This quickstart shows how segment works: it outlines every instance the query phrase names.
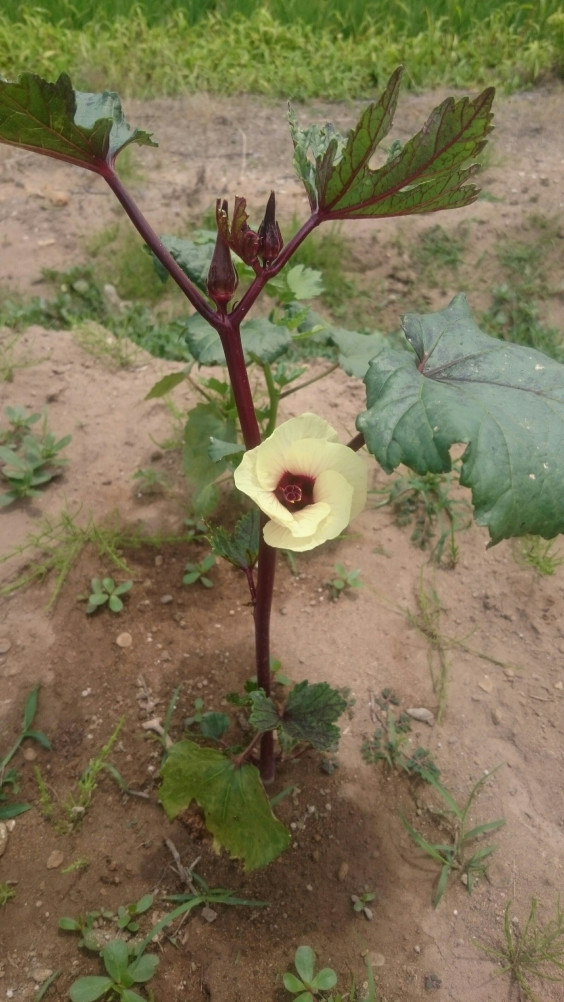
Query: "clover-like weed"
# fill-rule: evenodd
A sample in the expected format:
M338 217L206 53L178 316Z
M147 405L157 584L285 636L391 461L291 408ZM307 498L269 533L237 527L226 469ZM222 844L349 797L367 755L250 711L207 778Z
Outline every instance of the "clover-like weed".
M116 998L124 1002L145 1002L145 999L132 989L134 985L148 982L154 975L159 959L155 954L136 954L135 948L120 940L112 940L102 950L100 955L107 973L102 976L86 976L78 978L70 987L69 995L72 1002L92 1002L103 997L112 999Z
M185 572L182 580L185 585L192 585L198 582L207 588L213 588L213 582L207 573L214 567L216 562L214 555L210 553L199 562L188 562L185 567Z
M114 613L118 613L122 611L124 606L121 596L129 592L133 584L132 580L127 580L117 585L111 577L106 577L102 579L96 578L91 578L91 592L88 598L88 603L86 609L86 614L91 614L97 611L105 605Z
M360 570L347 570L341 563L336 563L334 567L334 576L330 581L326 582L326 586L329 590L330 597L333 601L337 601L343 593L356 589L363 588L363 583L360 579Z
M283 984L287 991L296 996L293 1002L314 1002L320 997L319 993L331 990L337 984L337 975L331 968L323 968L315 975L315 954L311 947L304 945L297 947L294 957L294 963L298 977L290 972L286 972L283 977Z

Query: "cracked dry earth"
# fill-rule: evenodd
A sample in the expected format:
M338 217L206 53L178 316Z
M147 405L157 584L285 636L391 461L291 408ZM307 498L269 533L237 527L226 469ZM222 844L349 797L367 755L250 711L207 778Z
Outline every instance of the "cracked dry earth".
M314 947L321 965L335 968L342 991L366 979L365 960L371 961L381 1002L419 1002L429 996L451 1002L505 1002L519 996L477 944L500 945L505 905L510 903L515 929L522 928L534 895L543 920L553 917L564 882L564 570L544 578L522 562L510 541L486 550L487 533L475 527L459 532L457 566L436 569L375 493L345 538L298 558L296 575L280 560L273 613L273 651L289 677L349 687L355 705L343 721L338 766L330 775L311 754L281 770L272 793L292 788L276 809L293 834L290 848L265 870L249 873L212 847L194 812L169 823L158 803L159 744L146 722L163 717L175 688L181 686L171 730L178 737L197 697L215 709L252 674L252 618L243 584L231 566L218 563L210 590L182 585L184 564L203 555L201 544L147 546L123 552L133 585L122 614L86 617L80 597L91 579L113 570L88 547L73 566L57 603L48 611L53 579L3 598L0 605L0 755L17 739L26 694L41 685L36 725L50 737L51 751L27 741L14 760L21 783L17 798L34 806L10 825L0 864L0 882L9 882L16 894L0 911L0 999L32 1002L47 977L57 973L45 999L65 999L76 976L101 973L94 954L77 948L78 936L58 930L58 918L117 908L150 893L155 897L142 930L173 907L165 896L185 890L166 839L211 887L223 887L268 906L219 907L212 923L198 909L154 944L161 961L150 987L157 1002L283 1002L282 976L300 943ZM551 222L546 241L546 321L564 327L562 191L564 93L556 87L497 101L496 130L481 184L490 196L461 212L357 227L343 268L358 276L383 330L397 327L400 314L414 308L439 309L464 288L477 315L496 276L498 240L538 240L539 217ZM129 368L115 370L85 352L72 334L32 327L16 343L16 359L34 362L0 385L0 404L48 409L50 429L72 435L65 473L32 502L1 510L0 535L3 556L66 508L79 524L113 518L160 533L177 531L187 511L175 453L157 446L171 437L171 416L162 403L144 398L156 380L176 366L134 351ZM287 217L305 207L289 165L290 146L282 104L197 97L125 105L130 122L155 131L161 148L137 152L140 179L133 184L141 206L160 231L177 229L221 195L246 194L257 215L272 186ZM429 637L414 625L421 590L436 592L448 674L445 716L440 724L412 721L411 747L429 747L446 786L461 804L478 778L499 766L470 811L472 825L505 818L505 826L489 838L498 847L472 895L454 874L437 909L431 907L438 869L412 843L401 816L430 838L443 842L446 834L427 809L434 798L405 775L363 762L361 746L378 725L377 693L392 686L404 707L436 710ZM117 219L110 194L98 178L6 147L0 149L0 272L4 290L43 293L42 267L65 268L85 260L85 235ZM108 760L138 796L123 794L108 771L101 774L90 806L71 832L62 833L41 812L35 771L38 766L55 806L62 804L122 719L124 724ZM338 372L284 401L282 418L311 408L332 422L346 441L364 404L362 385ZM452 234L464 222L470 230L460 271L443 275L423 293L413 286L411 252L421 233L436 223ZM406 96L396 118L399 139L413 132L444 94ZM359 570L364 587L331 604L324 586L337 562ZM152 464L168 472L174 487L160 497L138 497L132 474ZM304 121L334 119L341 128L352 124L355 108L314 105L298 110ZM373 893L371 921L352 910L351 894ZM562 983L533 983L541 1002L561 1000ZM0 584L12 580L26 559L18 556L0 564ZM176 406L190 406L190 389L177 389ZM374 468L373 487L382 489L390 480ZM126 632L130 646L116 642Z

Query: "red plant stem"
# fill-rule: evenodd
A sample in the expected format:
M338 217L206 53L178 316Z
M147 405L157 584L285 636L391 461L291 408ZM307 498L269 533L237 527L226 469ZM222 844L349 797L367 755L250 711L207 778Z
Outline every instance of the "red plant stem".
M113 170L109 169L102 174L143 239L174 280L197 311L220 335L246 449L260 445L261 437L248 376L241 339L240 324L269 279L275 276L289 259L299 245L321 220L315 213L310 218L293 237L271 265L261 271L243 297L230 314L213 310L164 246ZM270 651L270 622L276 563L276 550L265 542L262 534L265 518L262 516L256 588L254 599L256 672L258 685L269 697L271 690ZM263 734L260 741L260 771L264 784L272 782L275 774L273 730Z
M269 697L271 690L270 649L270 622L276 563L276 550L268 545L264 540L262 531L266 518L261 515L261 520L255 612L255 640L257 683ZM260 750L260 772L263 783L267 784L273 781L275 773L274 752L274 731L267 731L262 736Z
M262 290L269 280L277 275L294 253L297 248L312 230L322 222L322 218L316 214L312 214L309 218L285 246L275 260L269 266L262 269L244 294L241 300L231 311L230 316L235 323L240 324L253 305Z
M349 448L354 451L358 451L365 446L365 438L363 433L360 432L347 443Z
M248 373L242 346L239 324L233 321L231 317L224 315L220 317L214 315L213 325L219 334L224 352L227 366L244 442L247 449L251 449L259 445L261 441L261 437L248 376Z
M164 245L128 192L113 169L108 168L102 175L145 242L180 288L197 312L216 328L216 314L196 287L189 279Z

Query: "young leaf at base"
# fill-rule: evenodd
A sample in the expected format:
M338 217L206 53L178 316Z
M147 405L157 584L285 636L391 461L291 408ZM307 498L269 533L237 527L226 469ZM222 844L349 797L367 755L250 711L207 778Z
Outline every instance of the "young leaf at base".
M167 815L172 819L195 800L203 810L207 826L214 838L215 847L223 846L232 856L242 859L246 871L265 866L287 848L290 840L289 833L273 814L256 768L249 764L236 765L224 754L216 749L201 747L191 741L182 741L172 746L163 765L160 798Z

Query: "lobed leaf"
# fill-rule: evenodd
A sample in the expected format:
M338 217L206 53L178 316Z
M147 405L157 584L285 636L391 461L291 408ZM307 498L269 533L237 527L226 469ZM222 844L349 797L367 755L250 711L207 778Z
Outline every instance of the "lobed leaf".
M230 533L222 526L212 527L209 532L210 544L215 554L227 560L235 566L244 569L252 568L255 564L258 556L259 542L260 516L256 506L240 518L235 525L234 531Z
M405 215L463 206L475 200L480 190L475 185L466 183L479 167L469 162L482 151L491 128L491 106L495 90L490 87L475 98L447 99L433 111L421 130L403 146L401 150L380 167L372 168L370 164L382 141L390 130L397 103L402 72L401 66L392 75L380 99L364 109L356 126L345 139L330 126L299 131L295 117L291 116L290 125L294 148L294 166L306 189L312 210L322 218L361 218Z
M224 846L232 856L242 859L246 871L265 866L287 848L290 838L285 828L274 816L260 780L258 770L250 764L238 765L217 749L201 747L190 741L181 741L171 748L162 768L161 801L168 816L172 819L195 800L203 810L207 826L214 838L215 847Z
M372 361L366 378L368 410L356 421L368 447L388 473L402 462L420 474L451 470L450 448L455 442L468 444L462 458L460 482L471 489L477 523L488 527L492 543L508 537L530 534L551 538L564 530L564 466L561 459L564 446L564 366L533 349L500 341L483 333L474 322L464 296L457 296L446 309L433 314L405 316L403 330L414 353L383 349Z
M55 83L50 83L35 74L23 73L17 82L0 81L0 141L59 159L102 174L112 167L119 153L126 147L134 143L143 145L156 146L148 132L130 128L124 117L119 97L116 93L106 92L97 94L75 91L68 76L62 73Z

